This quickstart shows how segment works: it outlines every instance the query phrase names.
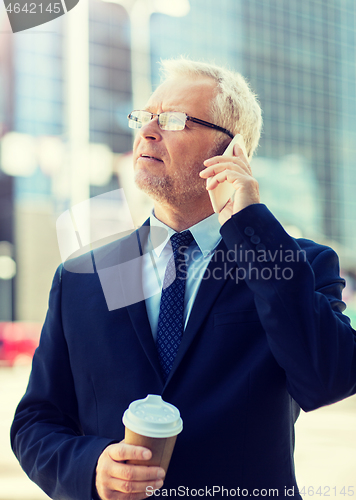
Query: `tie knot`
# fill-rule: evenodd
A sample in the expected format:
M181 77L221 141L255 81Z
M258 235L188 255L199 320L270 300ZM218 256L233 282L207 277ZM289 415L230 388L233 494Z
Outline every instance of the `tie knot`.
M173 252L176 257L178 250L182 247L188 247L190 244L194 239L194 238L192 234L189 230L187 230L180 233L175 233L170 237Z

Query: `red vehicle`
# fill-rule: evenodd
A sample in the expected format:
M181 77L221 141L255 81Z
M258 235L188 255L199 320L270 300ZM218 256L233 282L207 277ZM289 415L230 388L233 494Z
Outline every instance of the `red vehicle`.
M20 364L27 364L31 362L34 352L38 345L42 325L40 323L22 322L0 322L0 366L12 366Z

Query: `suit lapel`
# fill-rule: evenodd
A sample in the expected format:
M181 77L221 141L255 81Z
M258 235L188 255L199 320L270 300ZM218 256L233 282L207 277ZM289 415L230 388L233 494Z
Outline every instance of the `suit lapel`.
M138 258L136 263L129 278L137 290L137 295L140 300L134 301L132 297L127 297L128 303L127 309L134 329L144 351L152 366L159 378L163 381L156 345L155 345L148 317L143 289L142 278L142 266L143 262L142 258ZM136 231L137 245L140 257L142 257L150 229L149 220L147 220L143 226Z
M142 347L152 366L163 383L163 379L156 346L155 345L147 313L142 283L142 268L143 260L139 259L138 264L135 268L135 274L132 275L132 281L138 284L140 292L142 295L142 300L133 303L127 307L128 312L134 328ZM144 224L136 233L139 251L141 257L142 257L150 229L149 218Z
M135 332L148 359L159 377L163 380L156 346L153 339L146 308L142 284L142 256L149 229L148 220L144 225L124 240L120 241L118 247L109 254L105 255L105 266L119 264L130 262L130 266L123 266L123 271L115 282L124 283L121 292ZM219 244L207 268L210 278L201 282L179 349L170 374L165 384L169 382L181 362L205 319L209 314L221 290L226 283L226 279L214 279L214 269L224 270L224 275L236 267L236 262L228 262L225 258L227 248L223 240ZM136 296L137 300L133 300Z
M155 370L159 377L163 381L157 350L156 346L154 342L148 318L145 302L142 301L126 307L133 325L133 327L142 347L154 370Z
M145 301L142 279L143 250L145 246L150 229L149 220L142 226L127 237L94 251L94 261L109 310L115 310L121 308L126 308L131 320L133 328L154 370L161 376L159 361L148 318Z

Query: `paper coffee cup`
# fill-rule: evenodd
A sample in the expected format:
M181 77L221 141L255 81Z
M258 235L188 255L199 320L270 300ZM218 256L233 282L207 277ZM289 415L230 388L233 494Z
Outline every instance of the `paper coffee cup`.
M146 398L132 402L129 407L125 412L122 419L125 426L125 443L143 446L151 450L152 456L150 460L130 460L126 462L141 465L152 465L161 466L166 472L174 449L177 436L182 430L183 424L179 411L176 407L162 400L161 396L157 395L148 395Z

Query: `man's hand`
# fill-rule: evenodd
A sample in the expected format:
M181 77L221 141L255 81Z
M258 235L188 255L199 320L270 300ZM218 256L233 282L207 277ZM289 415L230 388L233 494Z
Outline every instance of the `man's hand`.
M216 156L209 159L204 162L206 168L200 172L200 176L205 179L212 177L209 186L209 190L214 189L220 183L226 181L232 183L236 191L234 196L234 200L229 201L219 214L219 220L222 226L234 214L251 204L260 203L259 188L257 180L252 176L252 172L248 161L244 155L242 149L235 143L234 150L234 156Z
M120 443L109 445L99 457L96 470L96 486L97 492L102 500L139 500L147 498L146 489L148 486L158 489L162 487L165 474L164 469L154 466L148 466L125 464L125 460L149 460L152 455L151 451L146 448L127 444L122 440Z

